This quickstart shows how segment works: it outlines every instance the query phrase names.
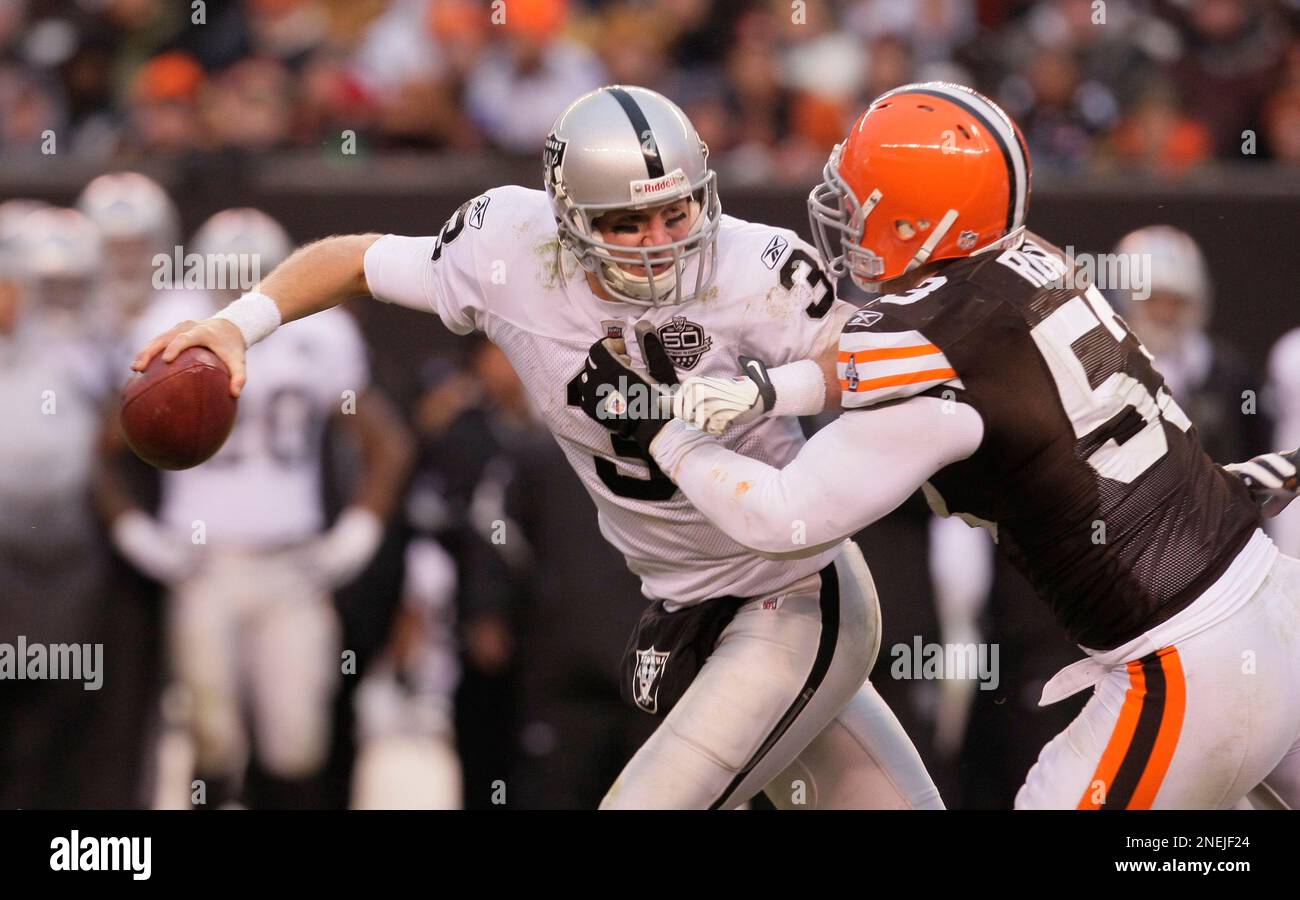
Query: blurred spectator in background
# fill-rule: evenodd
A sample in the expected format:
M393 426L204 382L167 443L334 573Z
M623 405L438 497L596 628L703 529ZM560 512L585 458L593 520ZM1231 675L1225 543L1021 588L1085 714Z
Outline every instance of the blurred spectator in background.
M1287 44L1287 28L1275 3L1246 0L1192 0L1186 3L1166 3L1183 34L1185 51L1172 70L1188 106L1208 126L1216 155L1223 159L1242 159L1244 131L1258 128L1261 106L1271 86L1276 81Z
M606 81L613 83L637 85L661 91L665 90L673 70L667 55L670 40L678 24L648 6L625 4L610 5L601 18L589 20L592 27L589 44L597 51L606 74Z
M1272 424L1260 398L1263 379L1250 369L1236 349L1207 331L1211 317L1213 291L1205 261L1193 237L1171 226L1150 226L1127 234L1116 247L1115 253L1141 256L1149 272L1149 283L1118 286L1117 303L1130 327L1154 357L1157 368L1173 396L1193 424L1208 455L1222 465L1272 450Z
M922 65L951 60L976 33L976 3L972 0L918 0L908 3L901 3L890 0L861 0L850 4L844 15L844 24L870 43L887 36L905 42L910 56Z
M1046 0L1040 3L976 0L814 0L796 7L782 0L514 0L499 7L476 0L231 0L206 3L201 22L189 5L158 0L116 0L84 5L0 0L0 150L31 154L45 128L58 131L61 150L98 158L182 154L224 147L332 146L346 129L375 147L490 149L531 156L555 112L575 96L606 82L637 83L665 91L693 116L715 155L736 154L737 179L805 181L852 114L881 92L909 81L940 79L967 83L1000 97L1022 124L1041 167L1078 171L1114 156L1153 171L1179 172L1207 157L1240 161L1247 129L1265 145L1254 154L1293 164L1293 90L1300 68L1295 6L1271 0ZM248 109L248 121L230 110Z
M207 75L192 57L179 51L163 54L151 60L136 72L129 91L127 125L122 134L122 155L144 158L156 155L176 155L209 148L209 139L201 112L200 99Z
M1275 91L1266 102L1263 115L1264 138L1272 159L1280 164L1288 166L1300 166L1300 76L1296 76L1294 80Z
M1070 47L1043 47L1029 60L1023 74L1014 74L1004 83L1001 93L1010 114L1018 123L1026 138L1036 170L1060 169L1068 171L1082 169L1089 163L1095 138L1113 126L1119 111L1116 101L1107 88L1096 82L1084 80L1075 52Z
M469 114L495 145L508 153L535 156L557 115L575 98L605 82L605 73L595 53L562 34L568 15L568 0L513 0L501 7L506 20L493 30L492 39L467 78L466 103Z
M266 151L282 146L287 142L293 119L293 82L287 69L279 63L266 59L244 60L222 71L209 82L204 93L203 116L210 139L217 145L251 151Z
M1186 171L1209 158L1213 150L1209 130L1198 120L1184 113L1177 91L1172 85L1158 82L1147 87L1114 132L1112 144L1115 157L1121 165L1141 169L1151 173L1177 174Z
M503 503L520 457L534 429L519 381L499 350L483 337L467 337L458 368L441 360L429 364L424 375L428 386L412 415L420 438L420 454L406 512L419 542L430 542L443 549L455 563L450 579L455 586L455 617L459 623L463 674L456 696L456 743L464 768L464 804L469 808L491 808L492 783L507 777L514 765L519 724L515 651L517 622L532 554L527 537L509 517Z

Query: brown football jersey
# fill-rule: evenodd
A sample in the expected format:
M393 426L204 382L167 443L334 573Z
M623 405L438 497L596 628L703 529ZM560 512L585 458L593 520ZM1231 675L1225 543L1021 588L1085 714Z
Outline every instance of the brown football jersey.
M975 454L936 473L925 490L936 508L992 526L1001 552L1031 581L1075 642L1100 651L1120 646L1186 607L1224 572L1259 524L1259 514L1242 482L1215 465L1201 449L1194 427L1172 397L1146 351L1094 286L1069 279L1064 253L1032 234L1017 248L947 263L910 291L875 299L846 324L839 349L844 408L866 407L922 394L974 407L983 418L986 435Z

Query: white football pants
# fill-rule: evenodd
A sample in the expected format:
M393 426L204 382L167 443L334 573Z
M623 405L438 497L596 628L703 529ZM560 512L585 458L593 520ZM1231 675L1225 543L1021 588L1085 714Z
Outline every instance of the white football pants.
M653 735L630 760L602 802L601 808L733 809L763 790L782 809L847 808L942 808L938 792L913 745L890 710L867 680L880 643L878 596L858 546L847 540L834 562L835 584L822 584L822 574L803 581L790 592L754 599L741 606L690 686Z
M1109 669L1080 715L1045 747L1016 798L1016 808L1230 809L1282 763L1300 759L1300 561L1279 554L1263 583L1244 605L1204 631Z
M316 772L324 762L329 742L331 705L340 677L340 627L329 594L285 554L259 554L212 548L201 571L175 589L171 606L170 636L173 671L187 692L197 771L240 776L247 761L249 748L242 699L250 702L256 758L270 774L283 778L300 778Z

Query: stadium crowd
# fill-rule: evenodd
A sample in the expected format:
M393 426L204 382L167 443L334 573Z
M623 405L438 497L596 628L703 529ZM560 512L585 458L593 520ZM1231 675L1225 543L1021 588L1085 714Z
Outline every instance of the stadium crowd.
M48 133L57 135L57 152L114 162L221 150L254 151L298 147L336 153L346 131L365 149L428 148L533 155L555 115L569 99L600 84L618 82L651 86L678 100L737 181L805 180L859 109L882 89L910 81L944 79L972 85L998 99L1022 125L1039 171L1133 168L1174 175L1211 160L1300 162L1300 4L1293 0L792 0L242 0L0 0L0 150L9 156L49 153Z

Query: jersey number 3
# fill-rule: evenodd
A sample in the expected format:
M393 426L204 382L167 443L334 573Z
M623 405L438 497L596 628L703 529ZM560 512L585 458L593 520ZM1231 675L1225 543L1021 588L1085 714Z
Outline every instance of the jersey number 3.
M677 490L676 484L664 474L653 459L636 441L610 433L613 454L618 457L638 460L646 465L649 473L647 479L620 474L612 461L600 456L593 457L597 475L610 491L620 497L651 502L665 501L673 497ZM578 379L583 372L579 372L568 385L567 400L569 406L579 407Z
M1134 375L1140 374L1131 364L1118 371L1126 352L1120 345L1132 335L1094 286L1090 285L1085 294L1066 301L1030 332L1054 379L1063 408L1070 419L1087 463L1101 476L1127 484L1139 477L1167 453L1168 444L1163 422L1169 422L1185 433L1192 424L1162 383L1154 393Z

